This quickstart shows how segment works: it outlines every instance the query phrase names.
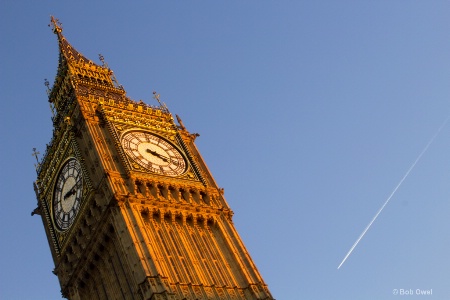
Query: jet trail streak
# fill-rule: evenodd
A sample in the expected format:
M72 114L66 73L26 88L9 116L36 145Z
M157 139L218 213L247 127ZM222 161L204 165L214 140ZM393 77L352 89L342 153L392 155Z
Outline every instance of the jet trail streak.
M364 230L350 249L342 261L336 269L340 269L340 268L351 254L360 241L364 236L369 229L382 211L394 195L403 182L407 177L421 158L446 124L450 118L450 114L442 124L416 159L400 181L391 193L380 209L377 212L373 218Z

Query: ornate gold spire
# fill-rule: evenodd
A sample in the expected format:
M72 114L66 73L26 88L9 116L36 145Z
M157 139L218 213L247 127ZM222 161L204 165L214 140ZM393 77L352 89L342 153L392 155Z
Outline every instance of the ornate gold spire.
M52 29L54 33L58 36L59 49L61 54L70 62L76 62L81 63L81 62L100 67L90 60L85 57L74 48L70 44L65 38L62 34L62 23L58 22L60 21L52 16L51 17L51 22L49 25Z
M123 94L123 89L115 80L113 73L106 64L99 65L87 58L75 49L66 39L62 33L62 24L57 19L52 16L50 26L58 38L59 52L59 60L58 69L54 84L49 95L49 100L54 106L57 112L64 111L68 103L65 98L61 98L61 95L67 95L67 93L60 93L61 90L69 90L70 86L76 88L79 84L98 87L105 89L120 90Z

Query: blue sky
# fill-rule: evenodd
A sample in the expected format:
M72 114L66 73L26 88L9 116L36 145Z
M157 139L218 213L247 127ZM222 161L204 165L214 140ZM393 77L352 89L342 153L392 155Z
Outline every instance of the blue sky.
M450 3L445 1L134 1L129 3L102 1L5 1L0 2L0 96L2 107L0 111L1 148L0 213L0 299L61 299L57 279L52 273L53 262L40 218L29 216L36 204L32 183L35 178L33 146L42 153L51 136L51 124L44 79L53 82L57 70L58 53L56 37L47 26L51 14L61 20L67 40L79 51L96 62L101 53L131 98L153 104L152 91L157 91L172 113L180 115L189 131L201 133L196 143L234 212L234 223L251 255L276 299L398 299L393 290L432 290L432 296L405 295L408 299L450 299L450 259L450 124L445 126L343 266L336 269L349 249L450 113Z

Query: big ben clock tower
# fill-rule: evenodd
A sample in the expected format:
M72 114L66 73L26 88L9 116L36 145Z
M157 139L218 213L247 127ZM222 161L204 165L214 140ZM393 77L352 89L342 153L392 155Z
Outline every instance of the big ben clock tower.
M196 135L188 132L177 115L177 124L166 106L155 97L161 105L152 106L128 98L122 86L118 85L112 72L104 62L97 64L88 59L72 47L64 37L59 22L52 17L51 26L59 41L59 63L56 78L49 92L49 101L53 111L53 136L38 167L38 176L34 186L39 204L34 213L41 215L55 265L54 273L58 276L63 297L70 299L144 299L150 300L215 299L273 299L268 289L233 225L232 212L194 143Z

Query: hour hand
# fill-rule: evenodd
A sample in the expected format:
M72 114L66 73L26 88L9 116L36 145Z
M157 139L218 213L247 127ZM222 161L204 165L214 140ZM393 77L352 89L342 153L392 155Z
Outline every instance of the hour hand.
M73 186L64 196L64 200L71 196L71 195L75 194L76 190L75 192L75 187L77 186Z
M76 189L80 182L80 180L78 180L75 184L64 196L64 200L73 195L76 193Z

